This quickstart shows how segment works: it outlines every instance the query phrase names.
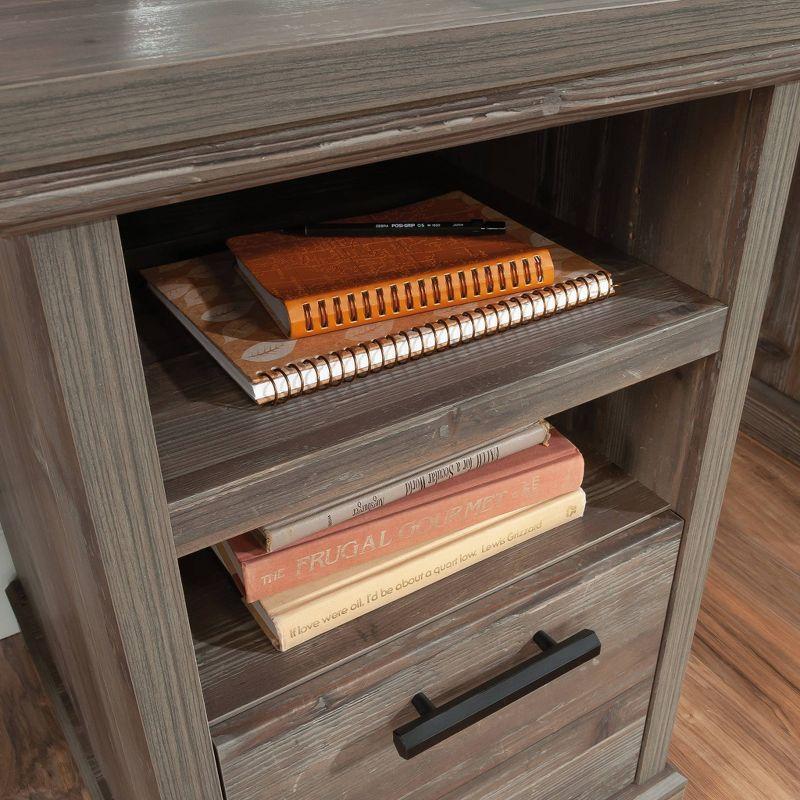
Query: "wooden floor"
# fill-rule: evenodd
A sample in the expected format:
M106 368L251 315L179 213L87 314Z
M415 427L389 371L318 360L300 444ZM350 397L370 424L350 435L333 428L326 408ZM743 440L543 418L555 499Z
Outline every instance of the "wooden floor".
M800 792L800 469L742 434L739 439L675 731L671 760L691 781L685 800L799 800ZM20 635L0 641L0 800L89 800L31 663Z
M685 800L798 800L800 796L800 468L746 436L740 435L735 455L674 734L670 759L690 780Z
M59 728L51 706L46 697L21 635L16 635L0 641L0 799L5 800L90 800Z

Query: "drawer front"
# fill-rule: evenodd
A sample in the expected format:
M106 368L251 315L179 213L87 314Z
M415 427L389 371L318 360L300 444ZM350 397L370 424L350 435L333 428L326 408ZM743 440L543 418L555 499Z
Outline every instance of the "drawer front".
M593 710L491 769L487 769L476 779L447 793L447 800L521 800L603 800L616 796L619 791L634 782L652 679L638 684L617 697Z
M358 659L328 671L211 729L228 800L270 800L291 797L299 800L432 798L589 798L602 800L633 780L682 525L676 516L666 513L601 542L578 555L509 584ZM437 706L457 699L483 683L533 658L539 651L531 637L541 629L559 642L586 628L595 631L601 642L601 653L407 760L400 757L393 741L393 732L419 716L409 700L421 691ZM449 579L424 591L447 591Z

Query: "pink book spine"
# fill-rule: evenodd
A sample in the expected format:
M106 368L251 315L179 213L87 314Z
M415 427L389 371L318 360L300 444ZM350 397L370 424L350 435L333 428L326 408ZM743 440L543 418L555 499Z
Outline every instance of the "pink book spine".
M516 510L541 503L579 488L583 478L584 461L576 448L571 447L557 458L547 459L541 466L502 476L496 480L439 497L427 503L404 509L340 530L266 555L252 534L245 534L229 541L232 553L240 562L246 601L253 602L294 587L306 581L319 579L380 556L411 548L439 537Z

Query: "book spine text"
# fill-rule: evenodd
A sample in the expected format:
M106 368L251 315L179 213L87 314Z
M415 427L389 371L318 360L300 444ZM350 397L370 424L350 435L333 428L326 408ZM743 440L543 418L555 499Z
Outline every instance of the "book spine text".
M243 572L247 602L253 602L301 584L417 545L521 509L541 503L574 490L580 486L583 475L583 458L574 449L566 456L542 465L538 468L504 476L494 481L442 497L429 503L389 515L373 522L367 522L277 551L246 563Z

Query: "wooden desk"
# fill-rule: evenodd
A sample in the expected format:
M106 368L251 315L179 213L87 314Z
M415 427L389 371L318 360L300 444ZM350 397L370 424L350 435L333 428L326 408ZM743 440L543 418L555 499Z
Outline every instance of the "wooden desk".
M4 379L0 402L0 514L16 566L109 788L117 800L222 798L177 556L224 537L245 518L236 491L294 492L310 508L309 485L368 455L378 474L389 474L396 458L419 465L494 435L527 413L558 414L640 483L659 494L686 521L634 784L619 797L667 798L680 792L681 781L666 768L666 753L800 137L800 39L800 3L732 0L469 2L366 4L348 0L286 4L255 0L159 3L19 2L0 8L0 358ZM177 257L219 244L228 232L261 223L252 204L272 209L272 221L323 196L340 200L356 183L364 197L384 173L360 169L287 185L280 182L434 150L442 156L402 162L405 183L425 181L431 163L525 220L558 217L592 239L583 249L609 264L622 253L686 284L669 283L670 298L620 293L620 319L593 318L583 337L604 358L602 375L590 373L580 341L558 348L559 328L548 326L557 357L537 376L493 374L489 393L480 381L428 387L401 409L352 429L314 427L316 438L298 441L292 463L269 452L233 452L229 477L221 451L174 438L176 418L214 407L226 432L270 429L263 414L220 401L215 374L186 394L137 341L137 266L168 252ZM378 380L357 402L365 408L397 390ZM205 484L188 479L186 459L206 463ZM215 518L196 539L191 510ZM344 488L365 489L376 479L363 471ZM349 387L324 395L346 406ZM315 400L314 414L324 422L325 402Z

